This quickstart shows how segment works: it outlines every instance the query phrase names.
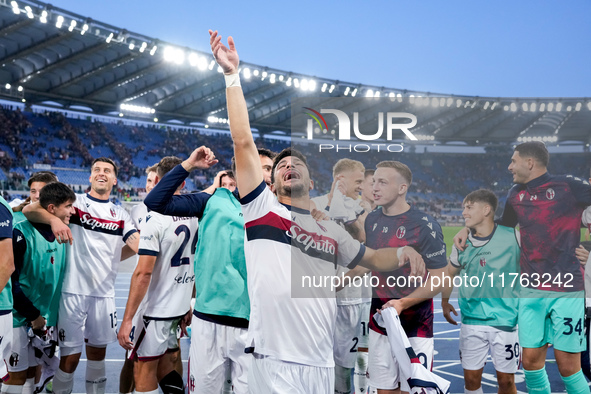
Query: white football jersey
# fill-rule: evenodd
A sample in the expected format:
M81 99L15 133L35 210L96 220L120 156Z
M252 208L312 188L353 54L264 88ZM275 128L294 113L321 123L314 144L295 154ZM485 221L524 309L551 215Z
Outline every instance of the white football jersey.
M132 233L137 232L127 211L123 208L114 204L108 200L101 200L94 198L87 194L76 194L77 198L74 204L75 212L70 219L70 228L74 239L73 245L67 247L67 262L62 292L83 295L99 297L114 297L114 283L117 273L121 255L121 249L125 245L125 241Z
M136 229L141 232L142 226L145 222L145 218L148 213L148 209L146 205L142 202L133 207L130 212L130 215Z
M246 228L245 253L248 277L248 290L251 303L250 319L246 346L256 353L276 358L280 360L318 367L334 367L333 350L336 314L334 290L301 283L305 275L318 279L335 276L337 265L354 267L361 259L366 249L343 229L332 221L316 222L309 213L293 206L291 210L279 203L263 181L257 189L241 199Z
M145 304L144 316L154 318L170 318L184 315L190 308L191 296L195 281L193 263L197 237L198 217L186 217L166 216L151 211L147 215L143 224L140 237L139 256L145 255L156 256L156 260L152 274L150 285L144 300Z

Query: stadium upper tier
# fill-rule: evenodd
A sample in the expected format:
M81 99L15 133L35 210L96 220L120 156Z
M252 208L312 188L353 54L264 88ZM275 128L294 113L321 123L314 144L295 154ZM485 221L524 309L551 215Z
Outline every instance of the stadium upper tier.
M187 125L194 124L227 127L225 103L225 83L211 55L117 27L34 0L2 0L0 6L0 96L13 101L26 101L27 105L50 102L65 109L86 110L95 114L111 114ZM441 143L464 141L470 144L481 144L486 142L509 143L538 138L548 142L564 143L568 140L588 145L591 137L587 125L591 124L591 101L587 98L501 98L448 95L366 85L310 76L243 62L240 69L243 89L249 109L251 125L263 133L278 132L299 136L301 132L292 129L292 104L294 98L321 97L330 100L345 97L382 97L381 106L399 112L429 111L424 114L423 137Z
M73 186L77 192L88 187L90 164L94 158L102 156L111 157L120 167L118 189L136 192L145 187L145 168L158 162L162 157L172 155L186 158L194 148L203 145L210 147L221 162L207 171L195 171L188 180L187 191L200 190L209 185L218 171L230 168L233 149L230 136L226 133L209 129L194 129L132 125L126 125L115 117L111 123L89 119L83 114L70 113L68 118L61 112L28 112L3 106L0 110L0 177L5 189L22 189L31 173L45 169L55 172L61 181ZM484 154L415 153L410 150L394 154L372 152L356 155L332 151L323 156L304 151L307 156L311 174L315 182L314 196L328 192L332 184L332 167L339 158L348 157L362 161L367 168L373 168L381 160L398 160L407 164L414 173L410 196L417 203L430 205L430 211L457 216L457 203L470 191L483 187L491 189L503 197L511 185L511 176L507 170L512 149L508 146L501 150ZM549 170L554 173L566 173L585 178L589 176L590 153L552 154ZM290 146L289 142L266 138L256 138L257 145L278 151ZM455 202L455 205L445 206L449 202Z

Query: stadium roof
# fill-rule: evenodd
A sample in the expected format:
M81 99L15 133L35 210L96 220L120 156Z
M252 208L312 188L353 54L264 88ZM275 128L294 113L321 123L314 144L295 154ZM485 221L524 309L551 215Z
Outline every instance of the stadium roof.
M130 117L186 124L211 124L218 128L226 123L225 83L210 53L205 53L132 32L34 0L0 0L0 97L11 100L26 100L27 104L56 103L66 109L87 110L97 114L123 114ZM438 142L461 141L472 143L517 141L526 138L560 142L567 141L591 143L591 100L587 98L501 98L456 96L379 87L308 76L243 62L241 66L242 84L249 109L251 125L263 133L279 130L289 135L291 129L291 100L300 97L386 97L401 99L396 110L410 111L411 100L405 98L423 96L417 102L430 107L429 124L421 130L435 135ZM454 100L439 101L441 96L451 96Z

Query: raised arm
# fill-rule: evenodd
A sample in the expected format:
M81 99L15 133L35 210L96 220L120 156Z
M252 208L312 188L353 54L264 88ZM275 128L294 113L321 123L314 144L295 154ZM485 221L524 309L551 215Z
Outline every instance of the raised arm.
M264 179L257 148L254 142L250 127L247 108L240 82L238 73L239 57L232 37L228 37L228 48L221 41L221 36L215 31L209 30L211 49L218 64L223 70L226 80L226 87L227 109L231 134L234 144L234 149L236 161L236 176L240 197L246 196L260 185Z

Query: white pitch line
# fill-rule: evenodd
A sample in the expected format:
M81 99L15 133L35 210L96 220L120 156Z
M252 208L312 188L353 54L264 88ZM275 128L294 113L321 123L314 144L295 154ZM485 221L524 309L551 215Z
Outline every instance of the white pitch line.
M447 333L456 332L460 331L459 327L458 329L454 329L445 331L438 332L434 332L434 335L444 334Z
M443 368L451 366L455 366L461 364L458 362L454 362L456 363L451 363L446 365L438 366L433 368L433 371L438 373L447 375L462 379L464 379L464 376L462 375L457 374L441 370L441 368ZM497 387L496 385L483 381L481 381L481 385L486 385L492 387Z

